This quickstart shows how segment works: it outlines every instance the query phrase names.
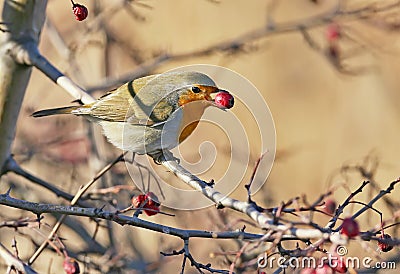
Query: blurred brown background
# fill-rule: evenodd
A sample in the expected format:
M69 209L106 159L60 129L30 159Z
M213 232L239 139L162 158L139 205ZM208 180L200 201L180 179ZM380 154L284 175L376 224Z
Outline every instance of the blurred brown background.
M360 164L369 168L379 162L373 176L383 188L400 175L398 134L400 130L399 91L399 35L395 28L388 29L387 22L393 24L394 13L375 16L375 20L359 20L345 17L338 19L342 34L339 41L340 57L347 71L341 73L327 56L328 42L326 38L327 24L308 29L308 33L321 50L312 49L299 31L269 35L247 43L238 51L218 52L203 56L171 60L155 67L146 74L163 72L178 66L200 63L220 65L236 71L251 81L263 95L269 106L276 126L277 146L277 158L267 182L254 198L263 206L272 206L305 193L311 202L328 189L329 185L343 183L354 190L364 179L355 172L341 177L337 172L345 164ZM41 52L56 66L83 87L88 88L101 83L105 77L118 78L137 70L140 65L164 53L178 54L201 50L219 42L228 41L266 25L269 13L277 25L283 22L300 22L334 9L337 1L274 1L239 1L174 0L166 1L132 1L124 6L122 1L82 1L89 9L89 17L81 23L74 19L69 1L49 1L47 9L48 23L44 28L41 41ZM19 120L15 151L16 157L26 169L72 193L94 176L97 170L120 153L101 138L100 130L75 117L53 117L35 120L29 116L33 110L68 105L73 99L38 71L34 69ZM155 273L177 273L181 263L181 257L161 259L159 252L182 248L179 239L131 227L112 226L112 237L102 228L96 238L103 247L98 247L102 254L86 256L88 261L107 262L107 256L114 252L132 263L132 270L123 273L152 273L148 263L155 267ZM214 208L192 212L178 211L175 218L159 215L150 220L183 228L221 230L225 227L216 223L221 213L231 221L241 216L228 210L218 213ZM95 229L95 223L74 217L69 220L59 234L65 240L64 244L75 253L86 248ZM35 202L65 203L52 194L15 176L7 175L0 187L3 193L11 182L15 186L14 195ZM192 254L203 263L210 262L215 266L228 268L222 257L210 258L210 252L220 251L219 244L226 245L225 250L237 250L235 243L197 239L191 242ZM47 250L33 266L42 273L60 273L62 258ZM2 244L10 243L13 235L21 243L20 254L22 258L29 258L33 246L26 237L11 230L1 229ZM122 163L96 187L106 187L117 184L132 185ZM22 233L32 234L38 242L51 229L44 225L39 232L21 228ZM366 214L360 218L364 225L374 226L379 220L379 215ZM4 219L26 214L3 207L1 214ZM258 155L252 154L244 182L248 180ZM335 196L339 203L345 199L349 192L340 187ZM246 198L244 188L240 185L233 197ZM373 1L349 1L355 9ZM50 225L56 220L46 215L44 222ZM201 138L211 133L200 129L197 134ZM121 207L126 206L126 199L118 198ZM368 200L370 193L362 193L360 197ZM399 197L400 191L396 189L391 198ZM131 193L124 192L120 194L127 199ZM187 273L196 273L194 269L187 267ZM385 206L380 202L380 209L386 213ZM97 91L93 95L99 97L103 91ZM79 221L81 231L73 225ZM196 140L189 139L187 146ZM90 235L83 235L83 228ZM391 1L378 1L382 4ZM238 224L232 228L242 227Z

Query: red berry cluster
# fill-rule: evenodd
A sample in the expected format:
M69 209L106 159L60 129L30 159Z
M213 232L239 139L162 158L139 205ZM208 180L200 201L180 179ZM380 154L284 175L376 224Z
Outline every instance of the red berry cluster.
M88 9L83 5L75 3L71 0L72 5L72 9L77 21L82 21L87 18L88 14Z
M136 208L142 208L146 215L151 216L156 214L159 213L160 209L159 210L160 204L156 195L152 192L148 192L148 193L132 197L131 201L133 206Z

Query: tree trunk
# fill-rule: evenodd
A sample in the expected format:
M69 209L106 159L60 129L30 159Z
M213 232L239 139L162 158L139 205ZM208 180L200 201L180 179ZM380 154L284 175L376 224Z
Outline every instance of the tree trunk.
M4 31L0 33L0 171L11 152L11 148L15 135L16 124L27 85L29 81L32 69L28 61L27 55L32 49L36 51L45 18L45 13L47 4L47 0L5 0L0 22L4 23L0 26Z

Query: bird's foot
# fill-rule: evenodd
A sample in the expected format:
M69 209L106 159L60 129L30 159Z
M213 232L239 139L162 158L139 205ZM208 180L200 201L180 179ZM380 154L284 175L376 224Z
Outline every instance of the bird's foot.
M163 159L164 158L163 153L162 151L155 151L157 152L149 153L147 154L151 157L152 157L153 160L155 164L160 165L161 165L161 163Z
M159 150L161 151L151 152L153 153L148 153L149 156L153 158L154 163L158 165L161 165L162 161L168 160L166 161L168 161L172 160L178 162L176 163L180 164L180 159L173 156L173 155L170 151L164 150Z

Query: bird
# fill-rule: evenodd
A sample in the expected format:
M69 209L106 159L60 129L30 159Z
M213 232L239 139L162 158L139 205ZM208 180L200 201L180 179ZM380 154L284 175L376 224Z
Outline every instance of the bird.
M206 109L211 106L224 110L233 106L233 97L228 91L219 89L213 80L206 74L194 71L178 71L147 76L129 81L118 88L107 93L92 103L72 106L40 110L33 113L32 117L41 117L60 114L72 114L85 117L90 121L100 124L108 141L118 148L126 151L130 151L139 154L148 154L154 158L161 156L164 150L169 150L177 146L193 133ZM211 95L223 93L224 97L230 96L224 105L215 103Z

